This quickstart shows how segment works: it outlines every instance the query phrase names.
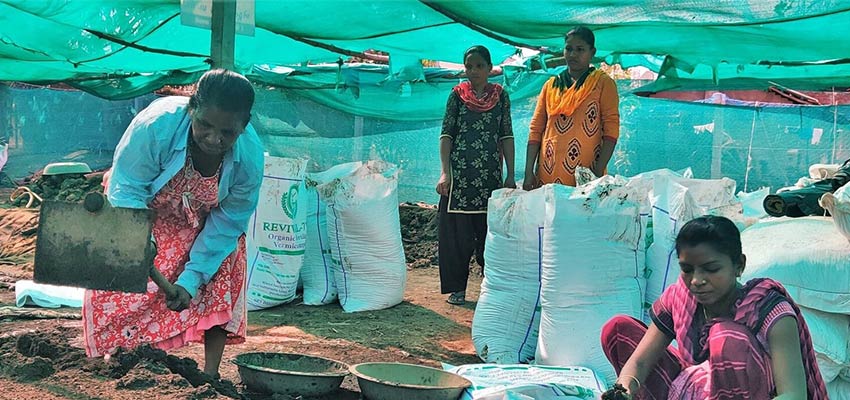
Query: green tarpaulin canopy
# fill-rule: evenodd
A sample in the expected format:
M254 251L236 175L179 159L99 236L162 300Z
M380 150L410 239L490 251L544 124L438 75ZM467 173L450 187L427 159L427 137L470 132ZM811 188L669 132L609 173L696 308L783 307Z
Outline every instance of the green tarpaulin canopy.
M287 66L334 62L341 56L375 49L390 52L390 68L383 71L384 77L370 75L362 83L376 87L385 79L406 95L436 91L444 98L450 82L422 80L423 75L401 73L409 66L419 66L420 59L460 62L464 50L475 43L488 46L497 62L517 53L517 45L555 54L562 50L564 33L576 25L586 25L596 32L599 59L628 66L643 65L661 74L662 79L653 90L675 87L685 81L712 81L758 79L806 81L814 88L848 85L850 77L850 0L765 1L723 0L701 1L476 1L350 0L286 1L255 0L255 36L236 36L235 67L257 82L283 87L324 87L339 84L340 71L334 68L314 69L308 74L291 74ZM179 0L1 0L0 5L0 80L42 83L62 81L108 99L132 98L167 84L188 84L209 68L210 30L182 25ZM316 101L361 115L401 118L411 110L391 110L394 99L383 98L380 91L364 95L376 97L374 102L352 105L350 98L338 98L339 90L300 91ZM526 83L515 97L532 96L545 79L545 73L523 78ZM437 118L432 110L417 119ZM516 68L505 75L524 73ZM405 80L411 87L400 87Z

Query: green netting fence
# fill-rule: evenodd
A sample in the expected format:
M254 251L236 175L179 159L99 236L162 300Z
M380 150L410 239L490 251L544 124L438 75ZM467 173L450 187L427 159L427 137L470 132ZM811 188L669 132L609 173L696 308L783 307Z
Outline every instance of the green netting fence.
M616 152L608 169L613 173L629 175L660 168L680 169L691 167L698 178L731 177L737 181L739 190L755 190L765 185L775 189L793 184L808 171L810 164L840 162L850 157L850 106L754 106L727 98L727 106L639 97L628 92L641 82L620 81L622 130ZM355 115L316 101L314 91L257 86L258 95L253 122L271 155L311 158L310 169L321 170L339 163L378 157L401 165L400 197L404 201L437 202L433 187L439 174L438 143L440 120L394 120ZM146 96L126 101L106 101L81 92L44 89L0 87L0 101L7 112L0 114L0 136L10 142L9 160L3 172L20 179L50 162L66 160L86 161L96 168L108 167L115 144L135 112L149 103L154 96ZM522 167L529 122L536 99L532 96L513 101L513 121L517 144L517 165ZM433 95L438 110L445 102L445 93ZM359 95L369 99L371 90L367 85Z

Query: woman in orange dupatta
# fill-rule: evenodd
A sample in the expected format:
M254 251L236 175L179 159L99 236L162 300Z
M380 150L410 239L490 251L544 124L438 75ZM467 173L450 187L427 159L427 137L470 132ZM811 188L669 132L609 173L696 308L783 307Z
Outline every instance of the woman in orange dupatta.
M564 56L567 61L568 69L547 82L541 91L530 126L523 189L530 190L543 184L554 183L576 186L575 173L578 166L590 168L596 176L603 176L619 136L619 99L615 82L606 73L591 66L590 62L596 53L594 33L585 27L579 27L570 31L566 36Z

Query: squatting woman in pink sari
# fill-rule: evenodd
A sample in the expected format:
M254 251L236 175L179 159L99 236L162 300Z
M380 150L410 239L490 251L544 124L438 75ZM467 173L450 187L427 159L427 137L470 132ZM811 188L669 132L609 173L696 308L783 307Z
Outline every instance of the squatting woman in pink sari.
M668 288L651 309L652 322L649 327L631 317L617 316L607 323L602 332L602 344L605 352L618 374L617 384L622 387L611 390L624 392L626 398L663 399L828 399L825 386L818 368L808 328L797 306L778 282L768 279L754 279L742 285L738 281L745 267L739 231L730 219L708 216L689 221L681 230L676 240L676 249L681 270L681 279L674 285ZM674 338L678 348L669 346Z

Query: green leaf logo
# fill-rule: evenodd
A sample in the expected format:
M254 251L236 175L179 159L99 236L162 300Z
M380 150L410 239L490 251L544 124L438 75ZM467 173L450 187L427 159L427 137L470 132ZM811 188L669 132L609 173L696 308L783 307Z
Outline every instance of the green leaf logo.
M299 189L297 185L292 185L289 190L282 195L281 200L281 207L286 215L290 218L294 220L297 213L297 201Z

